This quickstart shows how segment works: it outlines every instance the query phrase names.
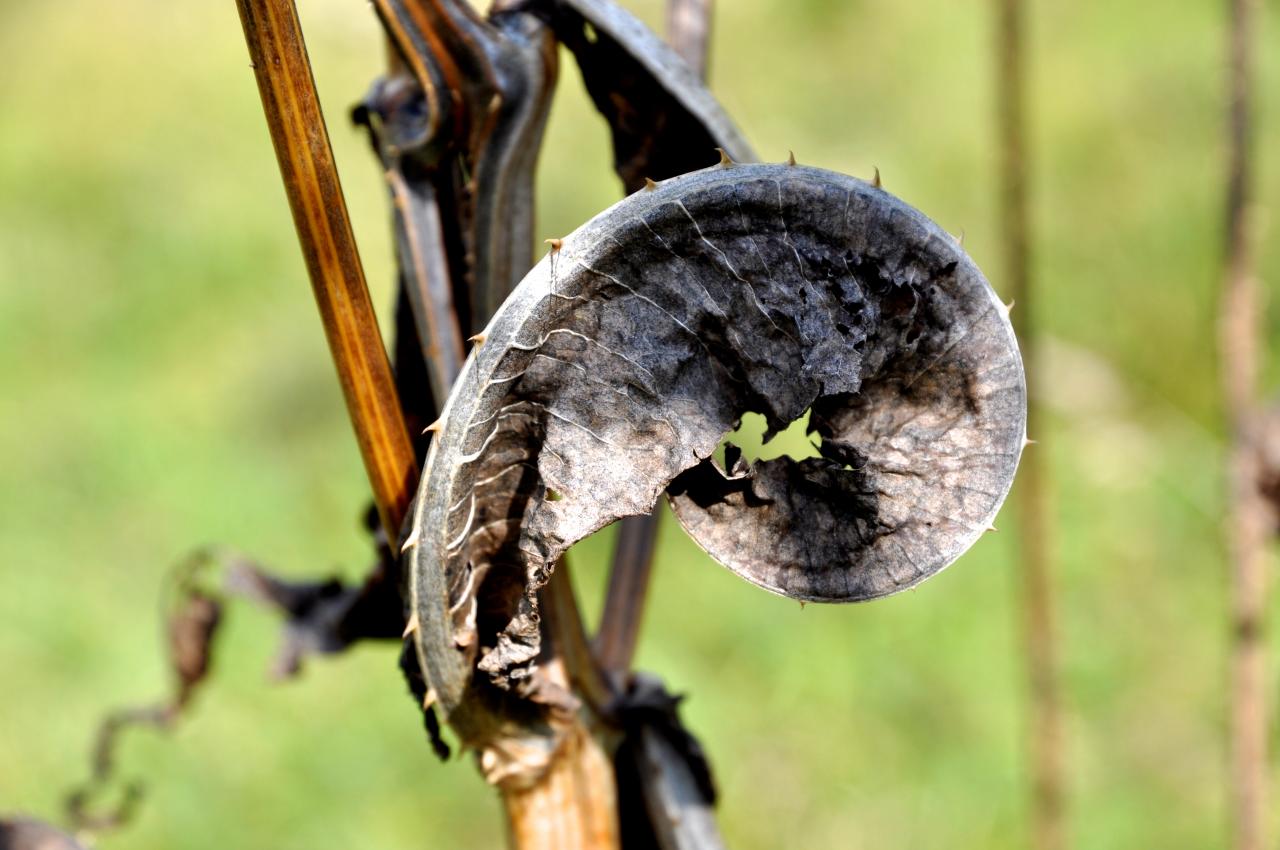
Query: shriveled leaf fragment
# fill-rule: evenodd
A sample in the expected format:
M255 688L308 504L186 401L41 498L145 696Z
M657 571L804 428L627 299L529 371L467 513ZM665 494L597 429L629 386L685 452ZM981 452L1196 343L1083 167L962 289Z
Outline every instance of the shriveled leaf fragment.
M466 744L485 746L478 709L492 712L494 690L517 700L538 693L539 622L536 595L560 554L575 542L623 516L649 512L665 490L683 527L718 561L755 584L795 598L825 601L868 600L912 586L952 562L989 526L1012 481L1024 438L1026 385L1007 311L954 239L918 212L863 180L789 164L708 168L632 195L563 240L523 281L486 328L486 343L468 362L446 405L443 429L429 454L418 498L410 582L419 621L418 648L430 684ZM726 470L711 458L723 439L747 411L761 413L773 434L808 412L821 457L744 463L731 452Z
M276 679L297 675L306 656L315 653L336 653L365 638L400 638L405 622L398 588L400 562L393 557L384 537L375 534L379 560L359 586L348 586L336 579L287 582L245 557L219 547L198 549L171 569L164 599L166 647L173 683L170 693L156 702L116 708L106 714L98 726L91 755L90 776L66 794L67 819L76 831L100 834L126 826L135 816L145 791L142 781L124 778L120 757L122 741L135 729L144 728L169 733L190 708L197 692L209 675L215 654L215 643L226 606L231 597L247 597L278 611L285 619L284 640L273 671ZM428 711L426 722L433 744L439 743L433 717ZM370 519L371 529L377 526L376 513Z
M611 128L616 170L629 193L642 188L647 177L660 180L718 162L717 146L738 162L753 161L755 156L742 134L693 69L646 25L611 0L532 0L530 7L548 9L557 38L571 50L580 67L590 97Z
M657 850L718 850L724 846L713 816L717 793L711 770L700 743L685 729L678 716L679 697L669 694L658 680L644 674L633 674L616 712L624 735L615 752L614 761L619 790L619 819L622 832L627 838L629 847Z
M101 720L93 745L90 777L67 793L66 806L69 821L77 831L103 832L121 827L131 821L142 798L144 787L139 780L122 780L118 759L121 742L128 730L143 727L168 732L188 708L200 686L208 676L212 660L212 647L223 615L223 601L218 593L209 589L204 580L212 562L208 552L197 552L182 561L172 570L164 600L166 646L173 683L170 695L158 702L114 709ZM114 792L114 800L107 802L110 792Z

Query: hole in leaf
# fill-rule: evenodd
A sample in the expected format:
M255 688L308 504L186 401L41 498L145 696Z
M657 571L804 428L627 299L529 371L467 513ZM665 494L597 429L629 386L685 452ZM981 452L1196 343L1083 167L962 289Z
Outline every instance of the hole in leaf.
M763 439L768 425L764 416L758 413L748 412L743 415L737 428L726 437L713 456L723 469L726 463L725 449L730 443L740 449L744 460L748 463L785 457L798 461L803 459L821 457L819 449L822 440L816 433L808 434L810 411L806 410L804 414L792 422L782 431L776 434L767 444Z

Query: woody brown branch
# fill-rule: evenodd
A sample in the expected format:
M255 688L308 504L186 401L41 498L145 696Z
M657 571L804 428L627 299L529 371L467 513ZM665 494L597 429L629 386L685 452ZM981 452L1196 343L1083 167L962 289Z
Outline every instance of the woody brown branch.
M390 541L397 538L419 473L366 284L293 0L236 0L269 129L314 294L382 524Z

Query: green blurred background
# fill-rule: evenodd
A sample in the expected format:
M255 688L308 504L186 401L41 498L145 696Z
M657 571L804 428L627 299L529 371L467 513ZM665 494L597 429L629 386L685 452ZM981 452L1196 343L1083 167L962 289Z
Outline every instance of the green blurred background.
M358 520L367 489L301 264L232 1L0 1L0 648L0 813L21 810L56 819L61 791L85 774L92 728L105 709L164 691L156 601L165 567L196 544L229 543L293 574L360 574L368 554ZM1039 441L1053 471L1074 847L1223 847L1225 574L1221 535L1222 452L1214 330L1223 176L1224 2L1031 2L1035 267L1044 331L1043 371L1032 384L1050 412ZM803 608L755 589L707 560L668 522L639 662L688 695L684 716L712 753L722 792L722 825L733 848L1013 848L1026 846L1025 694L1012 533L988 535L954 567L915 591L867 606ZM395 648L375 644L309 665L300 681L277 687L265 681L277 627L263 612L240 608L229 618L213 680L170 740L137 733L123 750L125 774L149 777L152 791L133 827L100 843L113 848L483 848L501 843L501 808L468 762L436 763L395 668ZM968 0L725 0L718 5L711 83L761 153L867 176L878 165L887 187L956 233L1002 291L996 211L991 3ZM383 182L363 139L343 118L383 64L379 32L366 2L301 0L304 25L376 303L389 304L392 263ZM540 234L562 235L618 197L606 135L567 56L540 170ZM1271 0L1261 34L1259 198L1265 210L1280 203L1280 4ZM592 538L579 558L579 594L591 611L603 594L605 540ZM1262 279L1280 282L1280 241L1260 215ZM658 27L660 2L628 4ZM1279 310L1266 333L1280 352Z

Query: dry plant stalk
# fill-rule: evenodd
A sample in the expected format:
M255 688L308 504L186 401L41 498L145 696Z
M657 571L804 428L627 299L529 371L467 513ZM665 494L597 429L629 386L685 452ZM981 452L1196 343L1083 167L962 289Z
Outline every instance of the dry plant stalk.
M320 310L388 539L396 540L419 472L356 249L293 0L237 0L269 127ZM566 747L541 782L505 795L512 838L520 849L609 850L618 846L611 765L596 740L584 727L573 723L575 747ZM445 20L466 27L472 21L450 17L458 10L442 4L435 25ZM547 605L548 622L577 613L553 602ZM581 631L579 620L561 627Z
M1236 850L1261 850L1267 846L1268 711L1264 623L1267 589L1266 541L1270 532L1270 513L1261 489L1260 416L1256 400L1260 352L1259 288L1255 273L1251 240L1253 100L1254 94L1254 31L1257 7L1254 0L1229 0L1229 76L1228 157L1220 324L1221 364L1229 439L1227 531L1230 560L1230 595L1232 630L1230 736L1231 768L1231 808Z
M1059 655L1053 587L1052 534L1048 501L1048 475L1043 453L1034 451L1023 458L1015 499L1022 586L1023 631L1030 690L1030 755L1033 784L1032 845L1039 850L1060 850L1066 846L1064 817L1065 779L1063 724L1059 679ZM999 167L1001 231L1004 250L1004 268L1017 309L1012 313L1027 372L1034 379L1038 365L1037 332L1031 282L1025 96L1025 0L1000 0L997 13L997 102L1000 156ZM1028 399L1028 432L1035 436L1043 426L1040 408L1033 397Z
M270 132L316 300L383 527L389 540L397 540L419 471L366 284L293 0L236 0Z
M549 679L566 692L582 694L585 709L567 724L565 737L548 772L531 786L515 785L501 789L507 817L510 846L515 850L605 850L621 846L617 791L613 765L602 741L611 735L602 725L599 714L608 698L606 686L597 672L583 629L566 563L562 561L542 594L544 631L549 645L542 667Z

